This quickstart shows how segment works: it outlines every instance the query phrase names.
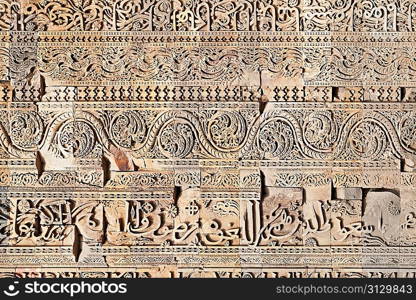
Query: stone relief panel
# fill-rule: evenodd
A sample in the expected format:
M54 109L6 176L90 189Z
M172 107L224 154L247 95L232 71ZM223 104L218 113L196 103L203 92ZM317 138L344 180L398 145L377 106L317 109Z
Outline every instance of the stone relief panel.
M155 277L184 278L301 278L371 277L376 278L416 277L416 33L416 1L342 0L81 0L0 0L0 277L35 278L132 278Z

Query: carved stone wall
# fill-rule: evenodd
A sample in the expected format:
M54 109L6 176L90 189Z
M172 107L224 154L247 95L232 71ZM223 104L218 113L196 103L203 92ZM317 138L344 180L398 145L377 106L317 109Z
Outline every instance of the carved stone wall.
M0 277L416 277L416 0L0 0Z

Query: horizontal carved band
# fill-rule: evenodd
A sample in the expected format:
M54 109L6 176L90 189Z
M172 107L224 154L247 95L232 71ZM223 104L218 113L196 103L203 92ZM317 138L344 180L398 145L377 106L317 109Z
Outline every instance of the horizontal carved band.
M105 154L113 157L123 153L133 159L230 159L288 161L304 160L357 161L382 161L409 158L416 153L415 136L416 117L412 110L376 110L308 109L298 108L289 110L269 103L260 115L259 109L241 107L237 110L210 108L180 110L144 109L119 111L110 110L67 112L14 110L6 116L4 111L0 111L5 116L1 122L1 141L3 157L33 157L37 151L52 153L57 158L99 159Z
M379 0L363 1L355 1L349 0L337 1L271 0L251 0L239 1L235 0L215 1L200 0L196 1L130 0L105 1L91 0L79 2L54 0L48 1L33 1L22 4L18 1L4 0L0 2L1 11L0 18L0 30L23 30L27 31L50 30L64 30L97 31L101 30L134 31L371 31L406 32L415 30L415 15L416 8L414 2L410 1L388 3Z

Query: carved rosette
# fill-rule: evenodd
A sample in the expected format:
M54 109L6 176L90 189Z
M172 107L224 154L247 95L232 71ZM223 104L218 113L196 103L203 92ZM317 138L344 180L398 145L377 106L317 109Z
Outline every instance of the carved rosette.
M295 139L292 127L290 125L286 120L277 118L273 118L264 122L260 127L258 138L258 144L259 150L266 159L282 159L287 158L287 156L294 148L295 143Z

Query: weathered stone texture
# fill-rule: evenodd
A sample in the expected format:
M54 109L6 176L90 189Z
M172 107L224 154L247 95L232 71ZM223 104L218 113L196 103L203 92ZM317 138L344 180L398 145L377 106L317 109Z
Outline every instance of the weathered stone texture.
M0 277L379 277L416 277L416 1L344 0L0 0Z

